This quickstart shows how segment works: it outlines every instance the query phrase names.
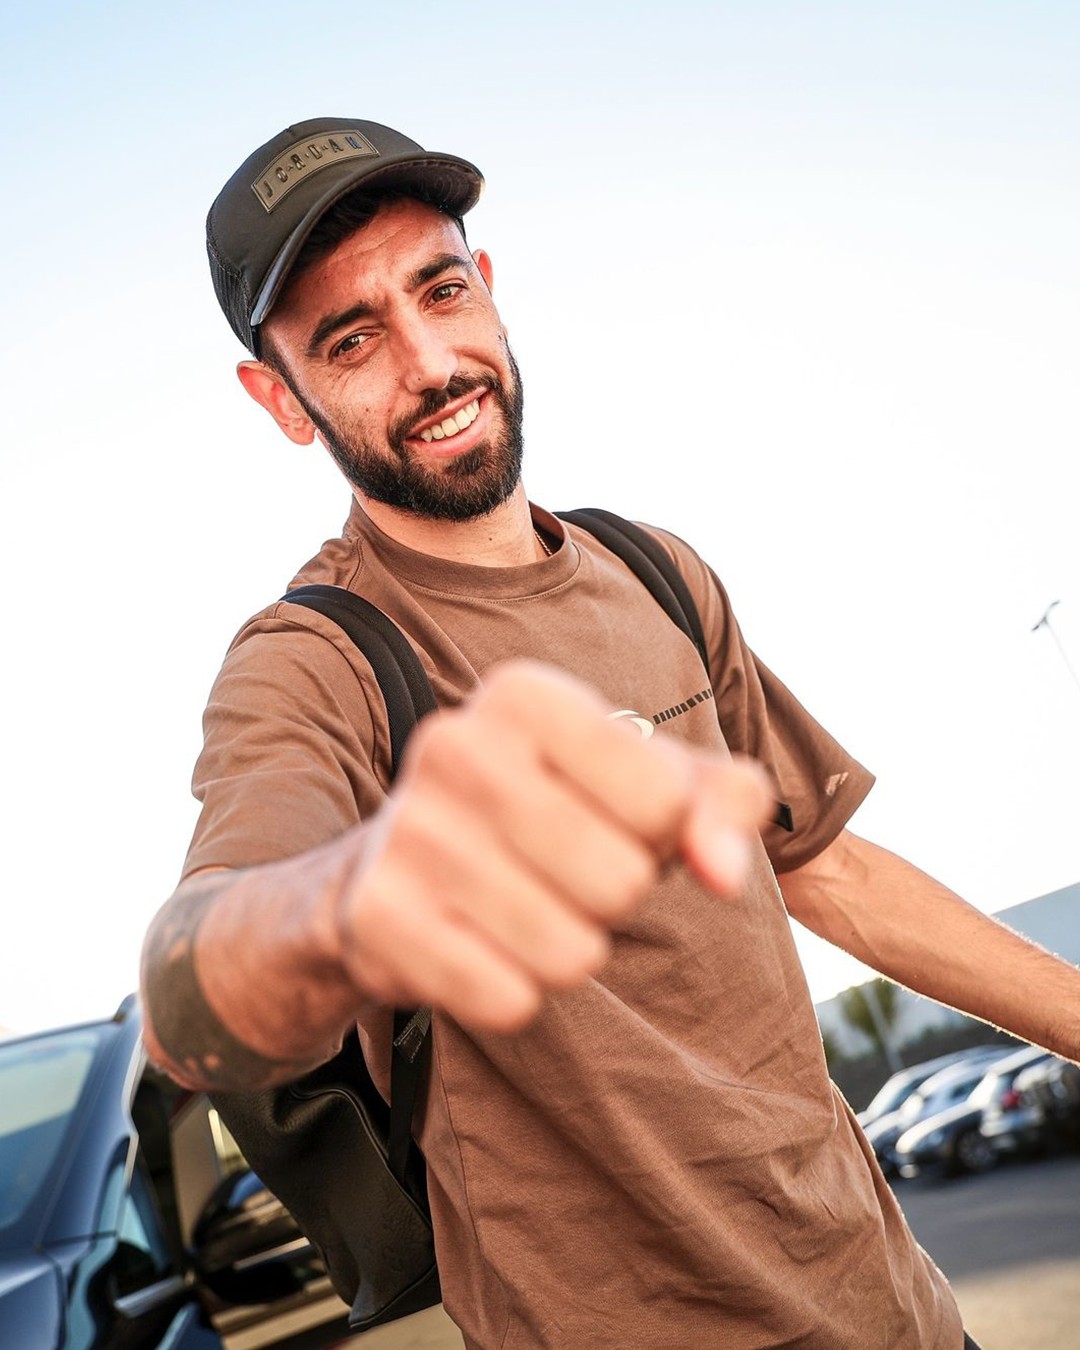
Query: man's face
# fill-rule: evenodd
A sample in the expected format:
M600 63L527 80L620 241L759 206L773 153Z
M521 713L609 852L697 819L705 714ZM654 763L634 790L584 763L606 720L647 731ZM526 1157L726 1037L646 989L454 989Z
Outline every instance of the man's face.
M295 397L349 481L366 497L429 519L466 520L488 513L508 498L520 481L522 400L520 377L489 291L490 267L484 254L470 257L455 222L426 205L408 201L390 204L326 258L291 280L264 327L264 343Z

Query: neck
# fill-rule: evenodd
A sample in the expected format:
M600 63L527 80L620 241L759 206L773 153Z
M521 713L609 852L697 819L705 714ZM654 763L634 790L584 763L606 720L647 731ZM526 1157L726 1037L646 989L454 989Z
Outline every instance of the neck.
M421 517L370 499L354 489L357 500L374 523L389 537L413 550L450 561L493 567L521 566L546 555L534 531L524 487L519 483L512 496L489 514L474 519L458 522Z

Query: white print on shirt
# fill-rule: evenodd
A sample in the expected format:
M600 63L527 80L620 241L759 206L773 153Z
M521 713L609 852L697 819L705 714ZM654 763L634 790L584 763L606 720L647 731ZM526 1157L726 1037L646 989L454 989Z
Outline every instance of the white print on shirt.
M625 709L610 713L608 717L612 720L628 719L638 730L643 740L651 737L654 730L654 724L648 719L642 716L633 710Z
M710 700L713 696L712 689L706 689L694 695L688 699L649 718L631 709L624 709L608 714L611 720L626 719L636 726L643 739L648 739L653 733L656 726L681 715L703 702Z

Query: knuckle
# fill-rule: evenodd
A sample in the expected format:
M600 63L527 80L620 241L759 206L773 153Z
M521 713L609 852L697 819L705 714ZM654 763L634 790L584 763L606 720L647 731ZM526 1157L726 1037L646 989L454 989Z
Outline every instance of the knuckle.
M409 740L408 755L414 765L427 764L438 765L452 759L470 744L470 736L461 711L456 709L439 710L421 720L415 728Z
M564 707L588 708L598 715L607 711L597 695L574 677L559 669L536 661L516 659L498 663L485 674L483 694L493 707L513 715L534 714L538 708L549 711Z
M401 777L414 791L418 786L459 799L464 784L481 791L490 785L492 774L491 738L478 729L474 719L463 710L455 710L427 718L416 730L424 736L409 747L411 754L408 777Z
M538 684L537 669L528 662L516 660L500 663L487 673L477 699L477 706L481 710L516 718L531 706L537 695Z
M507 734L505 726L482 725L465 711L453 711L429 728L412 762L409 781L411 806L417 807L421 801L425 809L438 811L443 828L446 810L460 811L467 803L474 810L490 812L494 806L509 809L518 794L527 757L523 757L518 739ZM417 818L413 828L422 829L422 823ZM409 812L419 818L420 810Z

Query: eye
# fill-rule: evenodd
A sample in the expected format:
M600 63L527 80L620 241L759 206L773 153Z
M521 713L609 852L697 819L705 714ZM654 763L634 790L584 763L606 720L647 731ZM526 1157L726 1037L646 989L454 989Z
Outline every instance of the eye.
M444 303L453 299L465 288L465 283L458 281L446 281L435 286L430 293L430 299L433 304Z
M336 359L356 353L367 341L371 335L363 332L355 332L348 335L333 346L330 354L332 359Z

